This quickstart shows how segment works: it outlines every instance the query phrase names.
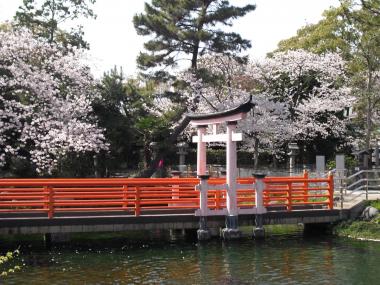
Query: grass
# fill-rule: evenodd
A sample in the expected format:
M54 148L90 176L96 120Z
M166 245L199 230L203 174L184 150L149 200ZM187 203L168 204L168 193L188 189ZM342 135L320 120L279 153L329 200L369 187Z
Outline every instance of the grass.
M334 227L334 233L339 236L351 237L354 238L373 239L380 240L380 216L379 214L369 221L365 221L360 219L344 221L340 223ZM376 208L380 211L380 200L376 200L371 202L370 200L369 205Z
M378 209L380 212L380 200L373 200L375 201L370 201L369 205L370 203L370 207L371 206Z

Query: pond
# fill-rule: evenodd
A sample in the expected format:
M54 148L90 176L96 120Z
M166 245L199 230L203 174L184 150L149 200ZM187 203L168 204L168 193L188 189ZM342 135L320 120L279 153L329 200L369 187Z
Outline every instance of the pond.
M203 243L199 243L194 240L183 240L171 241L163 239L147 239L140 241L133 239L110 238L106 239L86 239L63 244L55 245L49 249L33 244L21 246L20 262L25 264L21 270L1 280L1 284L174 284L379 284L380 276L380 243L358 241L327 236L305 237L298 231L290 234L272 234L262 241L255 241L249 238L231 242L224 242L218 239Z

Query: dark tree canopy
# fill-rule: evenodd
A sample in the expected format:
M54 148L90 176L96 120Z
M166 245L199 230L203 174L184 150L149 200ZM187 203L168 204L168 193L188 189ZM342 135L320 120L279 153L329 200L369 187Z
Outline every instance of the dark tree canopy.
M27 27L33 31L33 33L40 37L46 38L50 42L62 42L65 46L70 45L85 48L89 47L87 42L83 38L82 26L78 26L69 32L60 29L60 25L64 22L82 17L96 17L93 11L90 7L97 0L44 0L40 1L32 0L23 0L23 4L16 13L15 18L16 25Z
M152 0L150 4L145 2L145 12L134 16L133 22L136 30L139 35L150 36L150 38L144 45L146 52L141 52L137 59L137 63L141 69L146 70L150 68L155 68L175 66L178 60L185 55L190 55L191 67L196 70L198 56L203 53L209 53L226 54L242 60L244 57L238 55L243 51L251 47L250 41L242 38L237 32L227 32L220 29L224 26L232 27L232 20L236 19L245 15L249 12L255 10L255 5L247 5L243 7L232 6L227 0Z

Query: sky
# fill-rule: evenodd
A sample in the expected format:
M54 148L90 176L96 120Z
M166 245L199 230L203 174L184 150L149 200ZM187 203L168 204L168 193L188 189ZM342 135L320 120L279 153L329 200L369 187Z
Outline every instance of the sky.
M84 25L85 39L90 45L89 57L91 58L90 64L94 75L98 77L115 66L122 66L124 72L128 77L137 74L136 57L143 48L144 37L138 36L133 26L132 19L135 14L143 12L145 0L97 0L93 8L98 17L94 20L82 19L79 24ZM339 5L339 0L233 0L229 3L239 6L251 3L256 4L256 10L239 19L234 21L233 30L252 42L252 48L247 52L252 59L263 59L266 54L276 48L279 41L295 35L297 30L306 24L317 23L322 17L322 12L330 7ZM0 22L11 20L17 9L21 4L23 0L0 0Z

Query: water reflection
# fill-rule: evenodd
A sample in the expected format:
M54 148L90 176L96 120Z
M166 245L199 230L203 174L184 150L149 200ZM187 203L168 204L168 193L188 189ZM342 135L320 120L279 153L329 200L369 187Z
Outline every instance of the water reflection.
M272 236L261 243L248 239L237 242L224 242L217 240L206 243L184 241L170 242L159 240L152 240L139 243L122 240L112 240L102 244L89 242L76 244L66 244L54 247L48 251L32 248L23 248L23 258L26 265L22 272L10 276L1 284L27 284L49 284L312 284L377 284L380 274L377 268L380 263L380 245L376 243L355 241L325 237L305 238L301 235L290 235Z

